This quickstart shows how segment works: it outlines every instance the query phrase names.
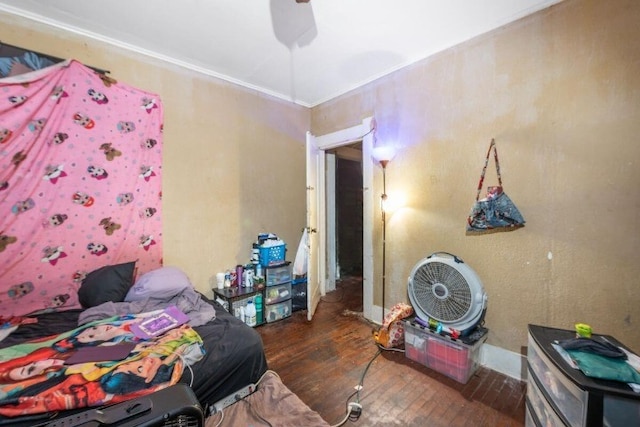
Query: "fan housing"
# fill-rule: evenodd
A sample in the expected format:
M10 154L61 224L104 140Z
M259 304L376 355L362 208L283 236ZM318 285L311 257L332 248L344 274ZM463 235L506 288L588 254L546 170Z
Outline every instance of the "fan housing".
M438 322L442 327L457 331L463 336L469 333L484 320L484 316L486 312L487 296L482 283L476 272L456 256L445 252L437 252L419 261L412 270L408 279L408 292L409 298L418 317L428 322Z

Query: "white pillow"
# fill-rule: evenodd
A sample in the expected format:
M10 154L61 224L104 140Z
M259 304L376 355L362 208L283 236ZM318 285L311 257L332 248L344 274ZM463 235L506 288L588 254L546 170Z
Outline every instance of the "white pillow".
M130 302L143 300L151 296L155 298L166 299L178 294L188 287L192 287L190 280L184 272L178 268L166 266L148 272L142 275L129 290L124 299L125 302Z

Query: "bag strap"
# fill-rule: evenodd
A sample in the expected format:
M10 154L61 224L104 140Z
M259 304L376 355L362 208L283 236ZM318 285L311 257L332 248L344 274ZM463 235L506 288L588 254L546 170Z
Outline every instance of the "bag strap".
M479 182L477 190L476 201L478 201L483 186L485 175L489 160L491 151L494 150L494 157L497 175L499 186L502 186L502 181L501 176L498 156L496 144L494 138L492 138L489 149L488 149L484 165Z

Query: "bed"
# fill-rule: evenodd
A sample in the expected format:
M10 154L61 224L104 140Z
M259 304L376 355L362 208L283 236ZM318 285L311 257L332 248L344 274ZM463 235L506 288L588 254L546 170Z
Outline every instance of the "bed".
M196 321L197 326L190 327L189 323L172 329L182 340L188 333L179 328L186 327L195 332L201 341L201 358L189 367L182 366L178 381L191 387L201 405L205 410L220 400L248 385L256 383L268 369L261 339L257 332L224 310L221 305L193 289L183 273L174 267L162 267L141 276L125 295L126 301L105 301L100 304L101 298L108 298L103 276L91 297L96 299L90 308L43 313L23 318L26 322L0 342L0 359L6 359L7 353L28 343L45 342L44 337L56 337L53 341L60 342L60 337L68 337L69 331L82 329L95 324L101 325L114 319L120 322L123 317L137 323L134 312L141 312L141 316L146 317L158 311L158 307L178 307ZM69 411L51 411L19 416L0 416L0 425L31 426L54 416L58 418L87 409L81 406ZM145 389L136 393L125 395L127 399L134 398L152 391L152 389ZM94 402L98 405L118 403L119 399L112 399L107 402ZM65 365L67 373L79 365ZM213 314L213 318L202 318L203 313ZM108 349L111 343L100 344L100 348ZM169 384L168 380L156 389L164 388ZM0 412L8 407L0 403ZM158 338L166 337L170 333L163 333ZM6 363L17 359L8 359L0 363ZM0 394L4 388L0 380ZM157 309L148 313L147 308ZM0 378L4 370L0 368ZM97 393L92 388L90 394ZM104 360L99 365L104 366Z

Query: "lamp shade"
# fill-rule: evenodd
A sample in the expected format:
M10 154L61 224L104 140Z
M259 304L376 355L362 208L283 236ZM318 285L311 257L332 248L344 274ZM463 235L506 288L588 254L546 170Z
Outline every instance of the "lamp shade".
M372 151L372 155L375 160L380 163L384 162L385 164L391 160L395 157L396 151L393 146L387 145L389 146L380 146L374 147Z

